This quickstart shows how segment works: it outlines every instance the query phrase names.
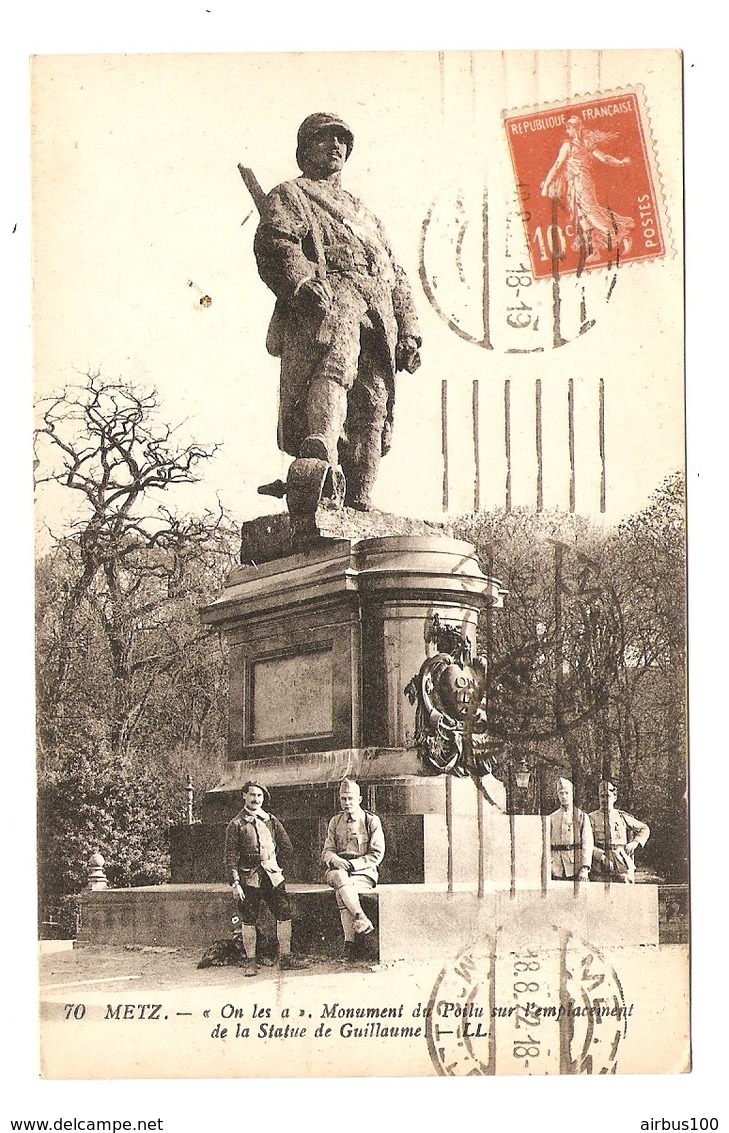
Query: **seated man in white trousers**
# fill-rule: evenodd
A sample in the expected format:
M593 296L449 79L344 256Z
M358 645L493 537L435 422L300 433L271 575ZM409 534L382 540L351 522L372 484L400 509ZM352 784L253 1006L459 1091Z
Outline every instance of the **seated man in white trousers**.
M378 879L378 867L384 858L385 842L381 821L376 815L362 808L360 787L353 780L343 780L340 789L341 812L331 819L321 857L326 869L325 881L334 889L344 935L344 960L356 960L356 939L373 931L373 925L362 909L360 894L374 888Z

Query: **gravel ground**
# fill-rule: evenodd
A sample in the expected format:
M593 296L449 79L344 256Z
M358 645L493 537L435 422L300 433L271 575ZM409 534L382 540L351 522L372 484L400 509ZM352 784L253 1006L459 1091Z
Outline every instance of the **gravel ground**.
M279 968L261 966L258 977L244 977L241 969L232 966L198 969L197 965L202 956L202 949L177 949L136 946L78 945L58 951L47 951L41 943L40 964L40 993L63 990L60 985L87 985L99 993L116 986L124 980L133 981L139 989L150 988L160 990L226 987L238 980L247 986L277 978ZM285 973L288 980L303 975L334 975L358 977L370 971L379 970L379 966L359 965L355 968L346 968L336 960L311 960L311 968L301 973Z

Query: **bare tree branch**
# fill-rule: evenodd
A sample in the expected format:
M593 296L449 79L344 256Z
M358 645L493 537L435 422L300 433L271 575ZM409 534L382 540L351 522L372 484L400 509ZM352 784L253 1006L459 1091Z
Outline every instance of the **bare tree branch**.
M208 563L230 554L231 526L222 506L195 517L184 517L155 502L151 493L198 481L202 466L214 455L219 446L179 440L178 430L159 420L159 399L156 389L141 390L124 381L108 381L97 371L88 371L84 385L70 386L38 404L39 424L35 434L35 486L55 483L77 493L81 509L61 542L72 581L62 591L60 614L53 632L55 663L43 676L52 721L55 708L73 696L74 669L79 660L75 639L82 619L92 615L106 645L111 694L108 710L112 751L128 745L159 680L174 666L185 665L184 652L206 636L197 629L182 640L169 633L179 595L186 590L192 599L202 584L195 581ZM138 688L140 674L145 674L143 688Z

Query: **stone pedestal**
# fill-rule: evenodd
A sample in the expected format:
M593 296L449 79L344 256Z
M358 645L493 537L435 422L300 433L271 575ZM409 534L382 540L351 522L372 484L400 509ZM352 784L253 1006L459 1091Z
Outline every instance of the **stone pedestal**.
M588 882L575 886L570 883L554 882L544 891L518 887L512 894L505 888L488 889L482 897L461 887L451 892L402 886L381 887L378 898L380 959L387 963L405 956L411 960L427 960L435 954L444 957L455 956L467 949L487 956L498 939L504 952L535 949L541 952L560 950L567 935L609 949L641 945L658 946L659 940L658 891L655 885L609 885Z
M208 882L222 879L222 848L224 826L242 805L242 785L251 778L263 782L271 792L273 810L288 828L299 854L293 871L301 882L321 880L319 857L329 818L338 808L338 787L344 777L354 777L362 787L365 805L382 817L388 848L382 879L392 882L445 883L449 877L445 778L431 775L415 748L415 709L404 691L428 655L427 639L435 615L475 645L479 615L487 605L501 607L504 593L497 581L486 576L472 546L423 523L357 515L338 530L349 537L323 537L304 550L296 551L280 518L270 516L244 527L244 549L250 562L232 573L221 596L203 611L203 618L223 631L230 647L229 761L220 783L204 797L201 828L178 829L173 836L173 881ZM450 784L456 801L451 815L451 870L460 882L476 878L476 792L470 780ZM508 818L496 832L496 808L488 801L480 820L490 822L488 877L494 881L508 863ZM368 523L390 534L366 536ZM205 840L204 863L194 851Z
M269 775L280 769L273 786L292 784L285 766L291 756L364 748L413 749L414 713L404 691L426 657L426 639L434 614L475 642L479 612L487 605L502 605L503 593L498 582L485 576L472 545L443 535L423 534L354 539L323 539L308 551L239 568L230 575L223 594L202 612L204 619L223 630L230 646L230 760L265 763Z
M657 944L658 935L657 890L651 886L573 885L551 881L548 820L537 815L506 815L504 786L490 774L477 779L436 774L416 748L415 708L404 691L434 648L430 638L434 616L474 648L479 617L486 607L499 608L504 594L498 582L486 576L472 547L425 523L337 513L316 518L324 534L302 547L291 535L286 516L264 517L243 528L243 566L232 573L222 595L202 612L205 619L224 633L230 646L230 757L220 781L202 802L202 822L171 830L172 885L125 891L88 892L80 896L82 938L98 942L204 945L230 932L230 893L223 870L224 828L242 805L244 782L253 778L269 787L273 812L284 822L298 855L286 874L294 912L294 950L325 955L339 951L341 931L332 892L322 884L320 855L329 819L338 809L339 783L348 776L361 783L364 805L382 818L387 848L378 887L365 896L366 910L378 929L367 945L383 961L456 956L467 946L489 947L501 932L506 952L517 942L551 950L562 948L566 933L595 944Z
M562 948L566 933L600 947L656 946L659 942L659 889L653 885L617 885L553 883L547 889L488 887L481 896L468 886L458 885L451 891L442 885L383 884L363 897L363 906L378 931L366 940L369 956L385 963L405 959L413 961L456 958L465 949L487 954L499 936L505 953L525 947L548 951ZM232 907L229 886L221 884L169 885L120 890L86 891L79 895L80 941L97 944L206 948L212 941L230 936ZM341 929L332 892L325 885L287 883L293 911L293 951L320 956L337 956L341 948ZM678 936L664 925L664 938L671 942L688 940L685 923ZM274 927L267 925L268 935L275 941ZM667 901L663 901L664 922Z

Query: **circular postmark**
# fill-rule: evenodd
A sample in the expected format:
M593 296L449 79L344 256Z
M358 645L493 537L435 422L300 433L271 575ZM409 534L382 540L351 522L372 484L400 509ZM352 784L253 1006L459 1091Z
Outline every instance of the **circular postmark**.
M491 992L493 987L492 958L476 954L475 949L469 948L462 951L453 963L444 967L439 974L429 1000L426 1022L426 1038L431 1061L438 1073L444 1076L492 1075L495 1071L495 1036L490 1015Z
M509 199L496 210L486 184L467 184L463 177L460 183L444 187L432 201L420 227L419 272L422 289L435 313L457 337L483 349L516 355L542 353L578 340L592 329L606 311L619 279L620 256L570 273L562 272L559 261L550 256L550 272L539 276L521 227L534 187L518 181Z
M609 1074L616 1072L621 1044L627 1032L630 1011L617 972L602 950L553 925L535 947L526 947L503 927L497 931L487 949L483 942L467 947L439 973L430 996L426 1021L426 1037L432 1066L442 1076L496 1075Z

